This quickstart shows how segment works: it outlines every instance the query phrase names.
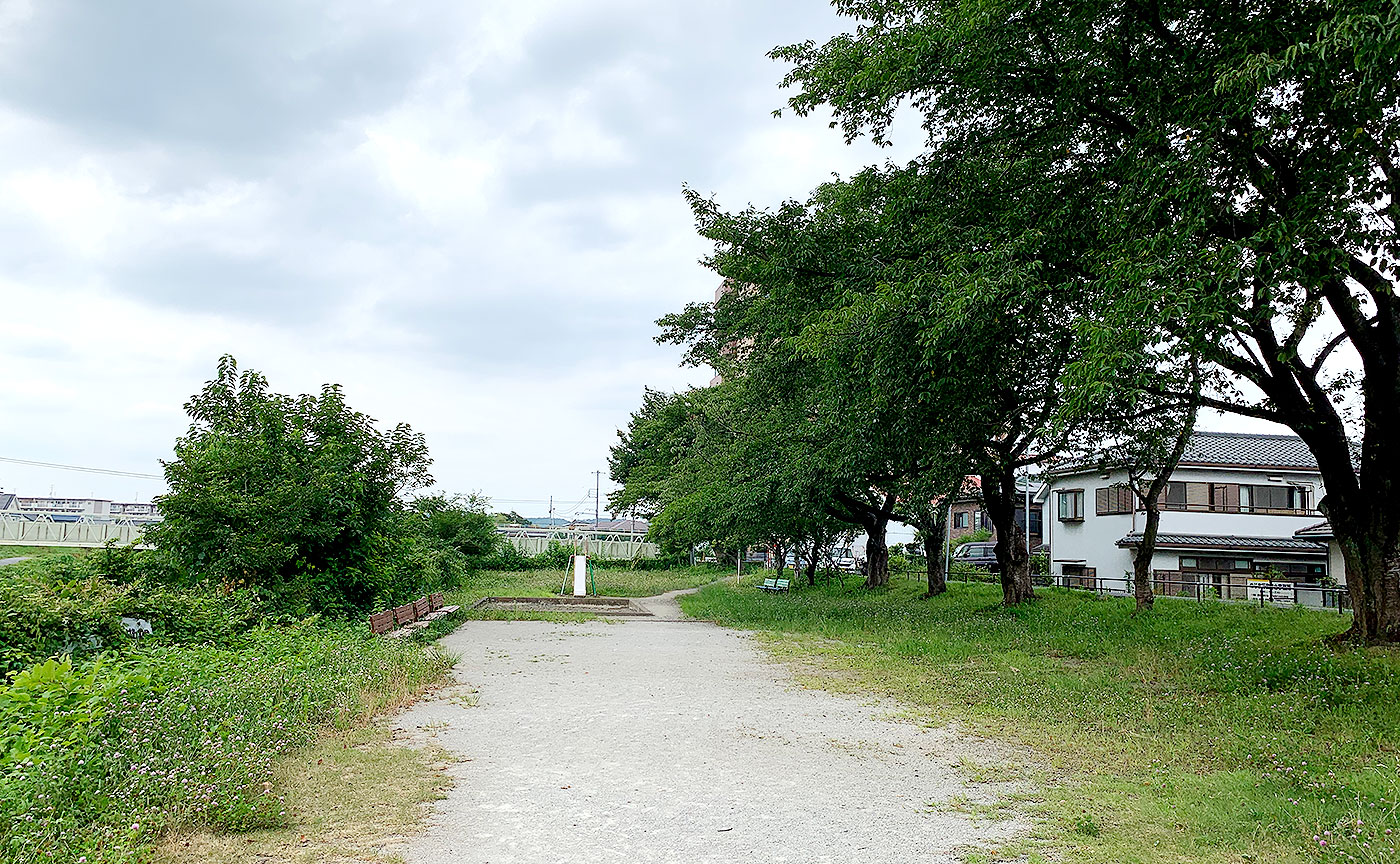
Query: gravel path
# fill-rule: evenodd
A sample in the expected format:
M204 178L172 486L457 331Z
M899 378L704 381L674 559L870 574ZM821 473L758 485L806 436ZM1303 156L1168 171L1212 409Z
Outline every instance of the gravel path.
M846 864L961 861L960 850L998 844L1027 830L1022 820L976 820L949 800L992 801L998 788L966 784L952 768L962 756L993 763L999 756L990 746L941 730L887 718L890 707L796 687L782 667L764 660L745 635L706 624L634 619L618 622L471 621L442 641L463 656L456 673L460 685L403 713L400 723L412 738L431 738L460 759L448 768L457 783L432 816L426 833L401 850L409 864L545 864L549 862L840 862ZM647 600L658 615L671 615L675 595ZM474 691L477 704L470 708L462 695Z

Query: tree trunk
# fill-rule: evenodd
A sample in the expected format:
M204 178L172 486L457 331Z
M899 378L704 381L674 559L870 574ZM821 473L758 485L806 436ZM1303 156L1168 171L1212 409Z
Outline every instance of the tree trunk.
M995 551L1000 572L1004 604L1008 606L1018 605L1034 598L1025 533L1016 522L1015 515L1018 503L1018 494L1013 467L1007 466L992 473L981 474L981 488L984 504L996 530Z
M947 575L944 569L944 541L947 525L946 511L940 510L940 515L923 526L923 547L925 552L928 589L925 598L931 598L947 591Z
M1376 496L1362 501L1360 505L1349 508L1336 506L1330 499L1323 504L1345 563L1345 577L1354 615L1353 624L1343 638L1375 645L1400 643L1400 539L1397 535L1400 527L1392 498Z
M1155 495L1144 501L1145 513L1145 520L1142 540L1133 554L1135 611L1140 612L1152 609L1155 601L1155 596L1151 582L1151 568L1160 521L1160 503Z
M806 573L809 586L815 586L816 582L815 577L821 545L820 540L814 540L812 544L812 549L806 565Z
M867 572L865 587L879 587L887 585L889 580L888 562L889 556L886 540L886 531L889 519L889 515L881 515L867 524L866 565Z

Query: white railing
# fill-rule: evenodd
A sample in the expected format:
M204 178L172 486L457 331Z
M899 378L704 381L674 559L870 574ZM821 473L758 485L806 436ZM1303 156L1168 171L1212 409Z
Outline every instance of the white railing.
M545 552L551 542L557 542L568 548L593 557L604 559L621 559L656 558L660 550L656 543L646 542L644 533L637 532L597 531L582 527L561 526L556 528L505 526L497 529L506 539L513 543L522 554L534 556Z
M43 514L0 513L0 545L47 546L61 546L91 548L101 547L112 541L121 546L139 544L145 526L125 519L97 521L84 516L75 521L56 521Z

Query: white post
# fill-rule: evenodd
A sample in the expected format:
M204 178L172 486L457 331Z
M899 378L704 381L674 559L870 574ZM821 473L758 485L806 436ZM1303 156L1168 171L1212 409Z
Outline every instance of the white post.
M587 592L587 555L575 555L572 562L573 566L573 596L580 597L586 596Z

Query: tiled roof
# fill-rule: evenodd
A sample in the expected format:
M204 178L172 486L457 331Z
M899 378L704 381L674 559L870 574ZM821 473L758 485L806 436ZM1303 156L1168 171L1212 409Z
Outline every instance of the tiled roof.
M1222 465L1260 467L1292 468L1317 470L1316 460L1302 439L1294 435L1212 432L1197 431L1193 434L1181 461L1181 465Z
M1179 466L1232 466L1316 471L1316 460L1301 438L1291 435L1258 434L1197 431L1192 436L1180 462ZM1085 458L1070 459L1048 468L1051 474L1069 474L1090 470L1110 470L1115 466L1105 461L1102 454Z
M1330 525L1330 521L1324 520L1323 522L1308 526L1295 532L1293 536L1299 538L1324 539L1330 539L1334 536Z
M1231 535L1218 535L1158 533L1157 546L1187 547L1191 548L1280 552L1324 553L1327 549L1324 544L1310 540L1287 537L1255 537ZM1131 532L1115 543L1122 548L1141 544L1142 532Z

